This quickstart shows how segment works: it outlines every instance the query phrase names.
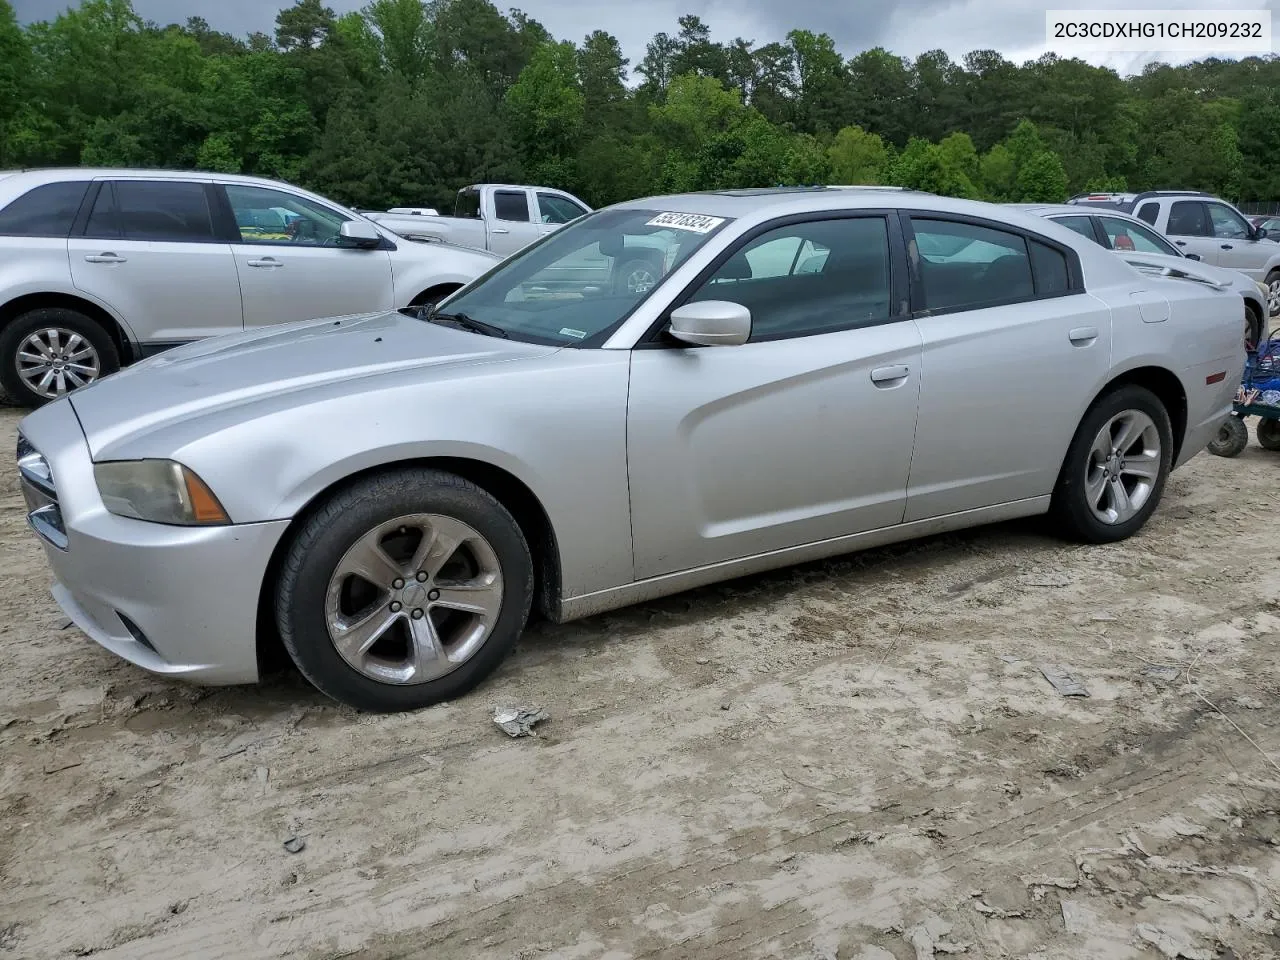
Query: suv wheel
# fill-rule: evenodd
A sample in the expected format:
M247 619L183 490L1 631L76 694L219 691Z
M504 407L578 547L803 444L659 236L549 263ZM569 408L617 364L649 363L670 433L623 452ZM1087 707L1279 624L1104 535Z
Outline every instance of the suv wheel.
M1265 282L1268 288L1268 309L1271 317L1275 318L1280 315L1280 269L1272 271L1266 278Z
M111 337L95 320L77 311L65 308L39 308L20 315L0 330L0 390L18 404L35 408L93 382L119 369L119 356Z

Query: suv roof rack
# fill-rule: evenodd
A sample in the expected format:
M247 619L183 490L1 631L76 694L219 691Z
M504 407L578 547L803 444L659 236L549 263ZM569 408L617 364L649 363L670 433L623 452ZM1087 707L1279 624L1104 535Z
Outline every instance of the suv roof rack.
M1067 202L1072 204L1091 201L1118 203L1135 204L1144 200L1165 196L1191 196L1216 198L1215 194L1204 191L1173 189L1169 190L1152 190L1135 193L1129 192L1094 192L1077 194L1070 198Z

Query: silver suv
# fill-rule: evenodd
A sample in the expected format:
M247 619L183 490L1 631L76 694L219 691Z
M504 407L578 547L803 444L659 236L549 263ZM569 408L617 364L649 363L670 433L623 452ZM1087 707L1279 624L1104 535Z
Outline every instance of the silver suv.
M1149 191L1135 194L1104 193L1076 195L1067 202L1074 205L1111 207L1133 215L1151 225L1170 239L1186 254L1196 254L1202 262L1243 272L1256 281L1264 282L1269 290L1270 314L1280 313L1280 245L1270 238L1267 230L1257 227L1234 206L1210 193L1191 191Z
M126 364L176 345L216 335L295 321L387 310L437 301L490 269L500 257L447 244L411 242L320 196L276 181L220 174L137 170L58 169L0 173L0 390L17 403L34 407L89 383Z

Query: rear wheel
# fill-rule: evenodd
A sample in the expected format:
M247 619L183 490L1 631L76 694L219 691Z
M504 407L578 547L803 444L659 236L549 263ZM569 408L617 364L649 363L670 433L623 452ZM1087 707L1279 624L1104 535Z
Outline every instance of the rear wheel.
M1280 317L1280 268L1270 272L1266 277L1265 282L1268 288L1268 307L1269 313L1272 318Z
M98 322L82 313L66 308L39 308L20 315L0 330L0 392L19 405L37 407L91 383L119 369L119 355L111 336Z
M1225 458L1232 458L1237 456L1246 449L1249 437L1247 427L1241 418L1233 415L1227 418L1220 427L1215 439L1209 443L1207 448L1210 453Z
M1167 411L1159 399L1144 387L1128 384L1101 397L1085 415L1068 450L1054 495L1052 509L1063 531L1072 538L1096 544L1120 541L1136 533L1147 521L1160 499L1172 462L1172 431Z
M417 709L464 694L494 670L515 644L529 615L533 590L533 567L528 546L512 515L488 493L456 475L430 470L401 470L360 481L334 495L301 527L287 553L276 593L276 618L283 644L302 673L323 693L357 709L380 712Z

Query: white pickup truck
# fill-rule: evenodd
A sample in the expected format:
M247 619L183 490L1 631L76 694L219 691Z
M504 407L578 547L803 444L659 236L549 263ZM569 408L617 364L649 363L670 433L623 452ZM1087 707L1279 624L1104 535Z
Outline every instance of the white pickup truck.
M546 187L494 184L470 185L458 191L453 216L439 216L425 208L397 208L385 213L366 213L367 217L406 239L427 241L442 240L453 244L485 250L503 257L508 256L544 235L591 211L589 206L569 193Z

